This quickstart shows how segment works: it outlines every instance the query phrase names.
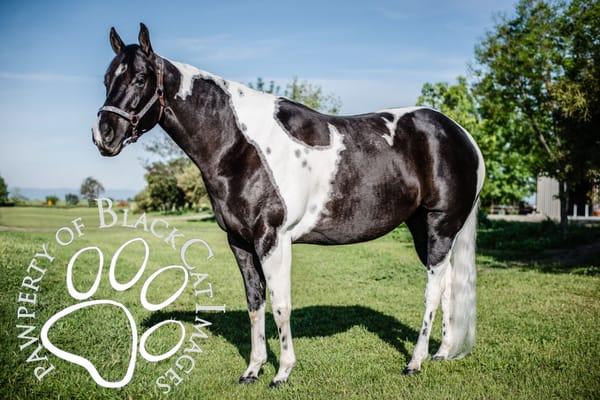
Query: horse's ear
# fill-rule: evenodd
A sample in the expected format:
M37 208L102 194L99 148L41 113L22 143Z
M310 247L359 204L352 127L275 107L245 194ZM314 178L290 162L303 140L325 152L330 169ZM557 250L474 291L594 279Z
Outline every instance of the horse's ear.
M150 42L150 38L148 29L145 25L144 23L140 23L140 30L138 39L141 48L145 53L149 55L153 52L152 47Z
M111 27L110 33L109 38L110 36L110 43L113 50L116 54L118 54L122 51L125 46L122 40L118 34L114 27Z

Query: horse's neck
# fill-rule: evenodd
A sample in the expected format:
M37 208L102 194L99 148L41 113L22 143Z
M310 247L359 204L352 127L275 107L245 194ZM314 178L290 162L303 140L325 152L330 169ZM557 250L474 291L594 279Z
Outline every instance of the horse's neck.
M218 183L222 169L220 165L226 153L237 151L245 142L237 126L234 113L231 108L227 90L229 83L221 78L188 65L165 60L165 93L167 108L164 119L161 126L177 144L192 160L200 169L207 185L213 187L214 191L218 191Z

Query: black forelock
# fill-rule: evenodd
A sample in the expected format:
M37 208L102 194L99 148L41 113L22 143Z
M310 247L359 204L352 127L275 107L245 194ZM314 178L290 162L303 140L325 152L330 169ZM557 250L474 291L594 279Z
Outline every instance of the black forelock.
M150 71L154 71L153 65L149 57L142 50L138 44L132 44L125 46L121 52L115 56L109 65L105 74L105 84L107 84L111 79L119 65L125 62L128 69L125 73L131 74L135 71L143 70L145 66Z

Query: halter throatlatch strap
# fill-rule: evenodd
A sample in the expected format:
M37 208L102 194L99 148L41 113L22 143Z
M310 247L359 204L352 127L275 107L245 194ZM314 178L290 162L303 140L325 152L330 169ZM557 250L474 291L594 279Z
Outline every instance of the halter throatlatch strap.
M98 114L104 111L116 114L129 121L132 127L132 131L127 143L133 143L148 130L139 131L138 126L139 122L155 103L158 101L160 106L158 122L162 117L165 106L163 84L164 75L163 74L163 62L161 58L157 56L157 60L156 64L157 70L157 79L156 90L152 97L140 111L136 113L131 113L114 106L104 106L100 108Z

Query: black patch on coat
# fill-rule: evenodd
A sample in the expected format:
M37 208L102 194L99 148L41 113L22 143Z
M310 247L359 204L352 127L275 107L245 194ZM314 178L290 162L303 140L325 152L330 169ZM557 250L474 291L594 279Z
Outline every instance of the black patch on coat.
M326 146L330 144L330 134L326 119L320 118L321 114L305 106L286 99L280 98L277 103L277 110L275 114L276 119L288 134L297 140L309 146ZM299 158L299 152L295 154Z
M389 122L393 122L394 118L394 117L391 113L387 112L383 112L378 114Z

